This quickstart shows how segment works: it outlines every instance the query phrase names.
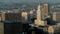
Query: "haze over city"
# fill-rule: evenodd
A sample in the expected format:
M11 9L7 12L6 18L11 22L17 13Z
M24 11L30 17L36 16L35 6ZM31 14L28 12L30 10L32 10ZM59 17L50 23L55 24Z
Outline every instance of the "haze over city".
M6 2L10 3L13 2L17 3L24 2L38 2L38 0L0 0L0 2L3 2L8 3ZM45 3L60 3L60 0L39 0L40 2Z
M0 0L0 34L60 34L60 0Z

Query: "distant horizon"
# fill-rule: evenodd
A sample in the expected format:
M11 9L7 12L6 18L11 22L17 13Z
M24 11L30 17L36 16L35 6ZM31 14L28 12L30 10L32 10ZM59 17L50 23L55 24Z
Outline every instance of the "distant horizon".
M29 2L30 4L30 2L34 3L37 2L48 3L60 3L60 0L38 0L40 1L36 0L0 0L0 2L9 3L20 3L27 2L25 3Z

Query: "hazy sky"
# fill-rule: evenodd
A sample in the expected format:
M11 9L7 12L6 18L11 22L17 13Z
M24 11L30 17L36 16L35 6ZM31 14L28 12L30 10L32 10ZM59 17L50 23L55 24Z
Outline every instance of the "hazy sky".
M0 2L38 2L38 0L0 0ZM60 3L60 0L39 0L42 2L53 3Z

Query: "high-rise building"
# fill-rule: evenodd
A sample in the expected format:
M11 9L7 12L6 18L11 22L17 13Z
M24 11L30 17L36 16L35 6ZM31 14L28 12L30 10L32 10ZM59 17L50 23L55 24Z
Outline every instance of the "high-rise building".
M59 23L60 23L60 12L53 12L53 17L52 15L53 21L55 21Z
M22 12L21 16L22 14L22 22L26 21L28 19L27 12Z
M41 7L39 3L37 10L37 20L36 18L35 23L36 25L45 26L46 25L45 21L42 21L41 18L41 8L39 7Z
M9 22L13 21L16 22L14 21L19 22L21 21L21 13L20 12L16 13L11 13L13 12L8 13L6 12L2 12L2 21L11 21Z
M58 20L56 19L57 15L56 14L58 13L54 12L53 11L53 15L52 18L53 16L53 21L54 21Z
M48 4L44 4L44 16L48 16Z
M60 12L57 12L56 17L57 22L60 23Z

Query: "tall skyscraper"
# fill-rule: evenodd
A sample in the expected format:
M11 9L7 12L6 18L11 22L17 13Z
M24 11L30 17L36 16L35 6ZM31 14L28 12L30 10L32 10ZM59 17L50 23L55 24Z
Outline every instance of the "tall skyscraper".
M44 16L48 16L48 4L44 4Z
M37 20L41 20L41 14L40 5L39 3L37 10Z
M42 21L41 18L41 10L40 5L39 3L37 10L37 19L35 21L36 26L37 25L43 26L47 23L43 23L46 21Z

